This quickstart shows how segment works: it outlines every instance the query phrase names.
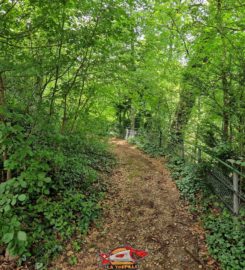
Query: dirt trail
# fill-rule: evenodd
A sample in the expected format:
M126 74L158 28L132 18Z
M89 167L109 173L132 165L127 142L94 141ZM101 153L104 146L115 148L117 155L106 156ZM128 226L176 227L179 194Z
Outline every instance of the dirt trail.
M68 262L68 258L72 253L67 252L49 269L90 270L95 270L99 269L98 253L103 252L107 252L119 246L126 244L130 244L134 247L140 249L147 249L150 255L142 261L140 269L145 270L186 270L209 269L204 261L203 256L204 245L203 240L203 235L198 232L198 224L194 222L183 203L179 198L179 194L175 186L170 177L169 173L158 160L146 156L133 146L128 144L122 140L113 140L114 147L114 151L120 163L109 181L109 193L103 205L105 210L103 224L100 228L93 228L87 237L82 250L76 254L78 262L75 266L71 266Z

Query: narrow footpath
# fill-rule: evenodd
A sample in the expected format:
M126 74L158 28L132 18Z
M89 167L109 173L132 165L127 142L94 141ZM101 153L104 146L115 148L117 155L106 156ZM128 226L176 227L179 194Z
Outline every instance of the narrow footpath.
M171 179L169 172L159 160L149 157L133 146L122 140L112 139L113 148L118 160L118 165L110 179L108 179L109 192L105 201L103 202L104 214L101 226L92 228L89 234L85 239L84 244L81 251L77 252L67 250L49 269L76 270L95 270L99 269L99 255L100 251L105 253L123 245L129 244L135 248L140 249L147 250L150 254L141 262L140 269L145 270L183 270L216 269L212 264L208 258L204 240L204 233L198 222L193 219L192 215L188 212L187 207L184 202L180 200L178 191L174 183ZM77 256L77 264L73 266L69 263L69 256L73 255Z

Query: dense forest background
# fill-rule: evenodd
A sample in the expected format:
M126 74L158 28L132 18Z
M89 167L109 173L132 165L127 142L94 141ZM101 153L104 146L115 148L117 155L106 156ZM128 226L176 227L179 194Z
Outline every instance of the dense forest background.
M221 160L233 160L238 166L244 165L245 123L245 46L245 4L240 0L97 0L0 0L0 132L1 143L0 226L0 242L8 254L21 255L21 262L31 257L40 258L45 262L62 247L59 243L78 231L85 233L89 225L99 214L98 202L103 196L105 187L98 176L101 172L108 174L115 160L108 150L106 139L107 135L125 136L126 128L137 131L141 137L141 143L158 150L191 148L198 156L197 145L203 145Z

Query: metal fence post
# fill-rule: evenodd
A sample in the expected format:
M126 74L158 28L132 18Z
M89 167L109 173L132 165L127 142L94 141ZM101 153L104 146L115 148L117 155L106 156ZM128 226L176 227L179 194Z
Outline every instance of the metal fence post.
M240 213L239 212L239 199L238 195L239 191L239 183L238 174L235 172L233 172L233 212L236 214Z
M128 139L128 135L129 131L127 127L126 129L126 133L125 138L126 141Z

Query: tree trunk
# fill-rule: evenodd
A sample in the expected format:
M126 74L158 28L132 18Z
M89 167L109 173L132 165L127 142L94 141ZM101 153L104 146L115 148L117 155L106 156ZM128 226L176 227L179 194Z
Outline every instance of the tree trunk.
M5 95L4 84L2 76L2 74L0 74L0 106L2 109L5 104ZM1 110L0 112L0 122L4 122L4 116Z
M217 23L219 32L221 37L222 45L222 49L221 70L221 80L223 95L223 139L226 143L229 139L229 132L230 112L230 99L229 90L228 75L227 52L225 36L222 15L222 10L223 0L217 0Z
M186 126L189 120L192 109L195 103L196 96L194 92L187 88L186 88L181 91L179 103L176 111L175 116L171 125L171 130L170 128L171 134L171 140L170 142L171 146L178 144L181 145L183 144L184 136L184 129Z
M223 107L224 105L223 112L223 138L225 142L227 142L229 138L229 108L229 90L228 83L227 79L226 72L223 71L222 74L222 81L223 99Z
M4 163L7 159L7 150L4 150L3 154L2 155L3 170L1 176L2 174L2 176L1 182L5 182L3 181L7 180L11 179L11 171L9 170L4 170ZM5 105L5 90L3 78L1 73L0 75L0 105L1 109L3 109ZM2 111L0 111L0 122L4 124L5 122L4 115Z
M54 86L52 90L51 100L50 103L50 107L49 112L50 116L54 113L55 109L55 104L56 94L58 90L59 74L60 76L61 58L63 45L64 39L64 28L66 16L65 18L65 13L63 10L61 26L60 30L61 32L61 37L59 41L58 52L57 58L56 61L57 61L55 69L55 81Z
M63 115L61 129L61 133L64 133L65 128L67 120L67 94L65 94L64 98L64 102Z

